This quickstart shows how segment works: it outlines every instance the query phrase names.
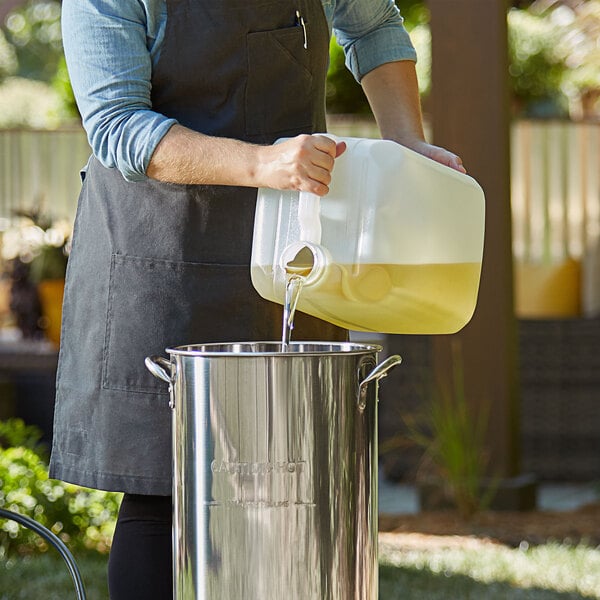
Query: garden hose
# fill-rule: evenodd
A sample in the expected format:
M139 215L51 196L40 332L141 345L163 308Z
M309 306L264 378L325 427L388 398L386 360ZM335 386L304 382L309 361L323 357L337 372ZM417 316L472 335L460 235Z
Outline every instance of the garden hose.
M86 594L82 578L74 558L70 551L58 536L31 518L17 513L0 508L0 518L2 518L14 521L38 534L54 547L59 552L66 563L75 586L78 600L86 600Z

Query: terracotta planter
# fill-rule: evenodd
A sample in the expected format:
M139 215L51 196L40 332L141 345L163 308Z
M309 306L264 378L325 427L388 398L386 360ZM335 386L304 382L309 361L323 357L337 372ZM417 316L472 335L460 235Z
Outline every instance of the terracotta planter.
M58 347L60 340L62 310L62 306L64 291L64 279L50 279L42 281L38 284L38 293L40 301L42 314L42 322L41 324L47 339Z
M581 264L577 261L570 258L558 263L516 263L515 268L515 310L518 317L528 319L570 318L579 316L581 312Z

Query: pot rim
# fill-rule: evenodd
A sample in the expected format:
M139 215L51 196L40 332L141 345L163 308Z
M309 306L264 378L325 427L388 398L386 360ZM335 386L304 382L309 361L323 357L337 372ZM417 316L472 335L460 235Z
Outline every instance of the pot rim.
M166 348L166 352L172 356L211 357L225 356L246 357L258 357L273 356L289 358L295 356L356 355L378 353L384 349L380 344L369 344L348 342L296 341L289 343L286 352L282 351L282 341L253 341L251 342L230 342L198 344L193 344Z

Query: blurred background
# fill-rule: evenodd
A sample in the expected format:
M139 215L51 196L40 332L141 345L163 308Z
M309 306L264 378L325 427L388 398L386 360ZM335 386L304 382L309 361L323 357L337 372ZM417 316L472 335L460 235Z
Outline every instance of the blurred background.
M500 511L565 510L596 502L600 496L600 85L600 0L397 0L418 55L417 69L428 139L461 153L470 174L480 182L487 196L486 246L479 303L472 322L456 336L390 336L355 334L356 339L380 342L386 353L401 353L405 364L382 383L380 393L380 508L382 515L402 515L452 508L466 519L489 509ZM62 51L60 21L61 3L54 0L0 0L0 420L39 427L39 443L50 445L62 292L71 232L80 185L79 169L85 165L90 152L74 101ZM345 67L342 49L332 40L327 89L329 130L343 136L378 137L377 128L361 89ZM0 507L10 504L0 491ZM111 533L99 537L106 548Z

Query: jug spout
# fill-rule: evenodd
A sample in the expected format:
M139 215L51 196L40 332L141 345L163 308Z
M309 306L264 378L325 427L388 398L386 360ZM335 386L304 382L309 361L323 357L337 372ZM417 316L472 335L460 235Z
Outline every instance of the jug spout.
M307 286L317 283L324 273L327 266L331 260L328 252L326 248L318 244L306 241L298 241L287 246L283 251L275 273L274 272L276 293L285 294L285 289L288 278L293 275L300 275L304 280L304 285Z

